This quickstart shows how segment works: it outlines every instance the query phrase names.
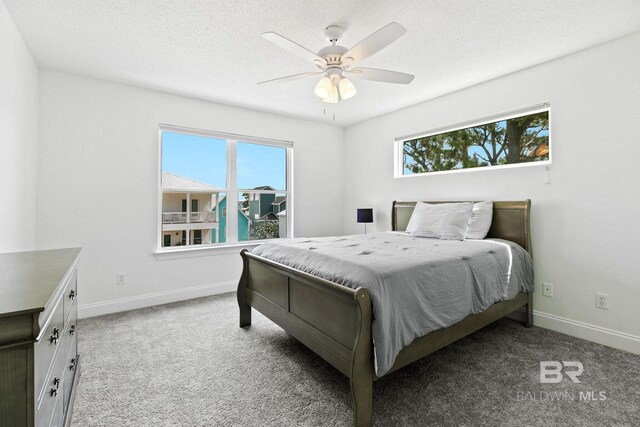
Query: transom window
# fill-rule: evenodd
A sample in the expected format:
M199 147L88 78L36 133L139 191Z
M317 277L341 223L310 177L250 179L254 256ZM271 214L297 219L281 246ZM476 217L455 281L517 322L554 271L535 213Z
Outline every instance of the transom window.
M160 154L161 172L159 189L160 223L158 246L162 248L179 247L195 247L221 245L288 237L292 236L292 207L291 172L293 144L288 142L175 127L163 125L160 130Z
M544 108L508 116L498 120L488 120L445 128L413 137L400 138L396 140L397 159L396 170L396 177L422 175L437 172L454 171L477 168L489 168L550 163L549 109L546 105Z

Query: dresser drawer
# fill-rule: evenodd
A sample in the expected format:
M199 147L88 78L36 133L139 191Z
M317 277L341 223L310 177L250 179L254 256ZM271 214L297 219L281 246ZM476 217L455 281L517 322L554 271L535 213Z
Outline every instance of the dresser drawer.
M57 397L56 403L54 409L50 422L49 427L64 427L64 406L63 397L60 393Z
M65 322L68 317L74 306L77 296L77 271L73 273L73 274L64 292L63 297L64 312L64 316Z
M76 342L75 337L77 334L77 309L74 304L66 320L64 328L64 334L68 336L68 338L73 338L73 341L70 340L65 343L65 346L69 345L73 345L74 349L76 346ZM66 349L64 354L65 354L70 350Z
M39 341L34 345L34 377L35 393L36 399L40 396L50 368L54 360L54 356L58 348L62 345L62 341L64 333L63 305L62 301L59 301L46 328L44 333Z
M64 375L63 381L64 383L64 408L68 408L72 390L72 388L78 364L77 343L75 334L67 337L70 342L70 348L65 358Z
M75 306L74 306L65 323L64 329L65 341L62 345L61 350L64 353L60 353L65 356L72 350L75 352L77 349L77 342L76 338L77 332L77 310Z
M77 346L76 335L78 335L78 310L74 304L64 325L64 333L67 338L62 349L60 350L64 350L63 356L69 353L71 351L70 347L72 347L74 352L77 352Z
M44 384L44 392L39 403L36 414L36 427L49 426L51 422L61 417L64 400L64 363L66 358L61 356L63 355L59 353L54 362L53 367Z
M58 396L51 396L48 392L43 398L40 405L37 409L35 416L35 426L38 427L49 426L55 409L58 402L63 400L62 396L59 393Z

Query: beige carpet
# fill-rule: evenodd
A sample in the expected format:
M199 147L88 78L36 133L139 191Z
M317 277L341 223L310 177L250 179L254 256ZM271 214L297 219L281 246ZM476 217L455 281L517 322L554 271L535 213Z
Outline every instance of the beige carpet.
M351 399L348 379L254 310L252 328L239 329L235 293L82 320L79 325L79 342L82 370L73 417L73 426L346 426L352 423ZM527 329L517 322L504 319L412 365L374 383L374 424L383 426L468 425L572 425L577 426L640 425L640 357L599 345L538 328ZM579 361L585 366L578 385L565 378L560 384L539 384L539 363L546 360ZM580 393L605 392L606 400L580 400Z

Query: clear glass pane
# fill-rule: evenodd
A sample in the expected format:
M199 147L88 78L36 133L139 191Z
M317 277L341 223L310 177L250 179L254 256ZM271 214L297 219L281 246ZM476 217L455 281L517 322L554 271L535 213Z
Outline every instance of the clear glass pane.
M220 189L226 188L227 169L226 164L226 141L208 137L162 131L162 161L163 187L172 186L195 188L199 184Z
M285 193L268 193L240 192L238 195L238 241L255 240L261 240L287 237L287 198Z
M510 119L414 139L403 142L403 175L431 172L534 162L549 160L549 112L545 111Z
M280 190L286 190L286 148L263 145L243 142L237 142L237 185L239 189L257 189Z
M205 245L219 242L221 232L216 210L225 193L227 169L226 164L227 141L208 137L162 131L162 231L161 242L163 247Z

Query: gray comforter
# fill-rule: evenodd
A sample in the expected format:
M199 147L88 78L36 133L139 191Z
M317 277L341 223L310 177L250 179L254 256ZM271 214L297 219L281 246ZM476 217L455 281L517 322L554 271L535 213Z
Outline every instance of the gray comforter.
M372 332L377 376L382 376L391 368L398 353L416 338L438 329L448 327L469 315L484 311L494 303L515 297L519 291L533 291L533 270L531 257L521 246L509 241L496 239L452 241L413 237L402 233L388 232L365 235L317 238L302 238L269 242L256 247L252 252L263 257L351 288L365 287L372 296L373 318Z

